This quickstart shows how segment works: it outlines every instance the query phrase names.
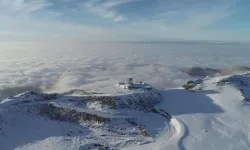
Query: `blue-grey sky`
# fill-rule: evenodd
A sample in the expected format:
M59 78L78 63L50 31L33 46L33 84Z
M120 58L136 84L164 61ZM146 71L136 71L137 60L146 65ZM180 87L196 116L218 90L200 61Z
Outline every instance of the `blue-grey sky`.
M45 40L70 40L93 41L154 41L177 40L201 40L244 41L250 41L250 0L0 0L0 41Z

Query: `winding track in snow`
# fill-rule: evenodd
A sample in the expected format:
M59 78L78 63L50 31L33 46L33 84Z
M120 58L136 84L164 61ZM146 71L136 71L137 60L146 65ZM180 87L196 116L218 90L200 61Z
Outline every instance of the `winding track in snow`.
M185 124L181 121L173 117L170 119L169 120L169 124L172 126L173 130L173 134L168 138L163 138L166 136L164 136L156 140L162 141L166 141L160 143L161 145L155 147L157 147L156 149L162 150L167 148L170 149L179 149L183 150L185 149L183 144L183 140L188 136L189 132ZM177 148L176 146L177 144Z
M167 119L169 125L169 129L168 132L162 132L155 140L157 141L155 142L143 145L133 146L135 147L124 148L127 149L132 150L141 149L148 150L148 149L152 150L153 149L162 150L166 150L166 147L168 150L185 149L182 143L184 138L185 139L188 135L188 131L187 128L183 122L171 116L167 117L165 115L159 114L160 115Z

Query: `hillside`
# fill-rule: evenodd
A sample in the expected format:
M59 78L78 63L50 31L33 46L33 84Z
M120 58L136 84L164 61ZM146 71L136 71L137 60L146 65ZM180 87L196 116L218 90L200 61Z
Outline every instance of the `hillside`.
M136 90L126 91L115 93L109 91L110 87L106 88L99 93L90 93L80 90L74 90L59 94L48 94L29 91L0 101L0 141L1 149L8 150L16 149L21 150L36 149L40 150L44 149L51 150L57 149L66 150L70 149L74 150L101 149L180 149L204 150L219 149L240 149L242 150L250 148L250 111L249 107L250 91L250 73L232 75L220 77L206 78L193 86L188 90L180 88L161 90L154 89L146 90Z

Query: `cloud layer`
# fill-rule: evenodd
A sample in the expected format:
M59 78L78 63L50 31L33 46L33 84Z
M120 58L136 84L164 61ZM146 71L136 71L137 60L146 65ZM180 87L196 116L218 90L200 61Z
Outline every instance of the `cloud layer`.
M95 90L96 92L100 88L108 85L112 85L131 76L137 80L141 80L149 83L158 88L164 89L170 87L176 87L181 85L187 80L192 78L181 71L181 68L194 66L220 68L225 66L240 65L250 66L250 62L248 58L249 54L249 45L215 44L107 44L57 43L46 44L42 43L6 43L1 45L0 54L0 97L14 94L32 89L37 91L54 92L61 92L73 89Z

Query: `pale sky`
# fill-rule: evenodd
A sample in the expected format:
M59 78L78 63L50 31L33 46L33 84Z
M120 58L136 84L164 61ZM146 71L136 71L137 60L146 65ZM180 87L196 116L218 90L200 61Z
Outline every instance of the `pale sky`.
M69 40L92 41L154 41L177 40L210 40L233 41L250 41L250 0L0 0L0 41L29 41L52 40Z

